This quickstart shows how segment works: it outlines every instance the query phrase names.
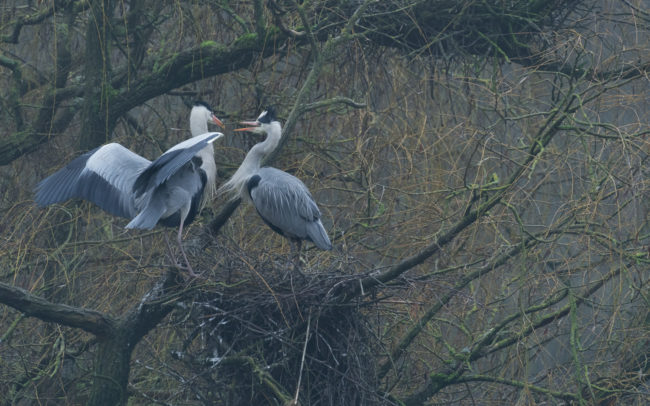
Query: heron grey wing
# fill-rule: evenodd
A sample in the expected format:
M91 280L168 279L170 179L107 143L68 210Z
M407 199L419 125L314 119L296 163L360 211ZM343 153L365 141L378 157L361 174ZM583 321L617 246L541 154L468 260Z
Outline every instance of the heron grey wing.
M321 214L319 209L306 185L298 178L288 173L278 169L270 167L263 167L257 172L269 187L273 187L278 193L284 196L292 196L293 205L293 210L302 218L312 221L320 218Z
M169 149L147 167L137 178L133 186L133 193L138 197L162 184L193 158L196 154L210 143L224 135L222 133L215 132L211 133L207 133L191 138L180 143Z
M137 177L151 164L149 160L114 142L103 147L89 159L87 166L88 172L82 173L82 176L88 176L88 181L83 185L91 185L89 191L90 196L85 197L110 213L124 217L131 218L137 214L137 210L132 189ZM96 173L100 179L95 178Z
M114 215L131 218L136 214L134 199L131 191L133 183L140 172L149 165L150 161L136 154L119 144L108 144L82 155L54 174L39 183L36 189L36 202L42 206L67 200L71 198L81 198L94 203L104 210Z
M81 173L85 169L88 159L101 147L99 147L81 155L73 160L66 166L38 183L34 190L35 194L35 200L38 205L42 207L52 204L62 202L71 198L76 197L75 190L78 179Z
M257 173L260 177L259 183L250 192L251 198L258 212L264 220L281 230L287 235L304 239L308 237L307 228L308 224L319 220L320 212L310 193L304 184L297 178L285 172L272 168L262 168Z

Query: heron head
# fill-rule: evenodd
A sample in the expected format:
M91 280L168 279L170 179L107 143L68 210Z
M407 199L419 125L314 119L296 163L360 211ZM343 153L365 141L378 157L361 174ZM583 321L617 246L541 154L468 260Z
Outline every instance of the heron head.
M269 127L273 122L277 122L275 111L273 107L269 107L261 113L255 121L242 121L239 123L248 126L244 128L235 129L234 131L247 131L255 133L267 133Z
M209 104L204 101L198 100L194 102L192 110L191 117L195 116L199 119L209 123L215 124L222 128L225 128L224 124L217 118Z

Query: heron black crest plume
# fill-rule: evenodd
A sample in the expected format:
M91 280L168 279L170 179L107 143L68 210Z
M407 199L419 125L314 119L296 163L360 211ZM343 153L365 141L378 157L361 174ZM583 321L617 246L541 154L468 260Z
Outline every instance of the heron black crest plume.
M260 116L258 119L259 123L269 124L273 121L277 121L276 113L275 110L273 106L270 106L266 108L266 109Z
M202 106L206 108L210 111L213 112L213 110L210 105L206 102L202 100L196 100L193 102L193 106Z

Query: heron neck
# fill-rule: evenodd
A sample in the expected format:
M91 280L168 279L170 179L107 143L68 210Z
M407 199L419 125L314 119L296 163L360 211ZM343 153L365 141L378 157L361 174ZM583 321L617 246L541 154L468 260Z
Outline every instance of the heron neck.
M198 156L202 159L202 163L201 167L204 171L207 177L206 188L204 195L204 201L214 196L216 189L216 165L214 159L214 148L212 143L211 142L196 154ZM190 115L190 127L192 138L208 132L208 124L205 118L205 114L199 110L193 109Z
M226 192L233 192L233 197L245 197L245 185L248 179L256 173L261 167L262 160L278 146L281 136L281 125L277 122L273 122L269 129L265 140L253 146L246 156L242 163L228 182L222 186L222 190Z
M202 114L192 112L190 116L190 127L192 138L197 136L208 132L208 124L204 117L202 117Z
M201 150L195 155L199 156L202 160L201 168L205 171L207 179L207 183L206 187L208 196L211 197L213 196L216 190L216 171L217 173L216 164L214 158L214 147L212 143L210 143Z
M255 172L260 168L262 160L277 148L278 145L281 138L281 125L277 122L273 122L270 126L265 140L253 146L245 158L240 168L240 169L244 168L248 174L252 175Z

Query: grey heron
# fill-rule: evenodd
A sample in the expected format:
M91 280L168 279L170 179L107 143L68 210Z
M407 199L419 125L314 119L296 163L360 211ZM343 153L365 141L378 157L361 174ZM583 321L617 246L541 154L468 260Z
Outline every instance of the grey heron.
M125 228L151 229L157 224L178 228L177 241L191 277L197 276L193 271L182 245L182 228L194 220L201 206L205 194L212 195L215 189L216 167L212 143L224 134L217 132L208 132L208 121L224 127L205 102L198 101L194 103L190 116L190 126L192 137L172 147L152 162L117 143L103 145L76 158L63 168L41 181L35 188L35 202L42 207L74 198L88 200L110 214L131 219Z
M321 220L321 213L310 192L303 182L296 177L278 169L270 167L261 167L261 160L278 146L282 131L280 122L276 119L274 108L268 108L254 121L244 121L240 123L249 127L234 130L266 134L265 140L253 146L233 176L218 191L231 195L235 198L239 197L253 204L261 218L271 229L297 245L297 256L299 257L302 240L312 241L319 249L329 250L333 247ZM299 269L298 263L294 265Z

